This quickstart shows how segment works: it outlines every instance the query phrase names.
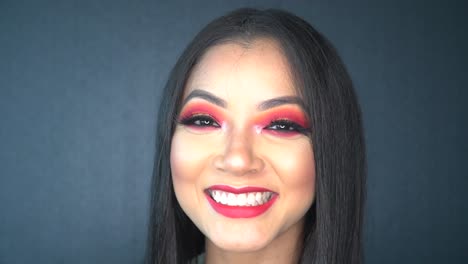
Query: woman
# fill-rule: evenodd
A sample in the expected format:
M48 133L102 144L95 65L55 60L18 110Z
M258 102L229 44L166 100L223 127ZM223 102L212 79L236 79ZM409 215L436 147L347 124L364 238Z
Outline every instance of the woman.
M276 10L239 9L215 20L205 27L188 46L173 69L163 94L158 118L157 149L152 186L152 200L147 259L148 263L188 263L203 260L208 263L360 263L362 259L362 228L365 176L365 154L360 112L350 78L335 50L327 40L303 20L287 12Z

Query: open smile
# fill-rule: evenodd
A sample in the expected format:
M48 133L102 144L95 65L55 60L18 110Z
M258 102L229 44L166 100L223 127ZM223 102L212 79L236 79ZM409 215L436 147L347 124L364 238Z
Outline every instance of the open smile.
M208 201L214 210L222 215L231 218L249 218L258 216L266 212L273 204L278 196L278 194L270 190L259 187L245 187L239 189L224 185L214 185L205 190L205 195Z

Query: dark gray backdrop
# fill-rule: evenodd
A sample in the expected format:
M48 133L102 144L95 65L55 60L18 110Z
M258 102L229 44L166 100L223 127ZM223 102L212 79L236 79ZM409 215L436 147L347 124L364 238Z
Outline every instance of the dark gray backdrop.
M160 91L175 60L187 43L204 24L231 9L243 6L284 8L304 17L321 31L335 44L351 73L363 108L369 161L368 206L366 221L366 263L462 263L468 258L467 164L466 86L467 62L467 7L460 1L271 1L35 1L1 1L0 5L0 263L138 263L142 259L146 233L148 188L152 167L155 120Z

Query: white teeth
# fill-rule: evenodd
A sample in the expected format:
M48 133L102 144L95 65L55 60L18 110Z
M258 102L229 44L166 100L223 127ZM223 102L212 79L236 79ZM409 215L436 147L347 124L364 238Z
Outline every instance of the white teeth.
M255 201L255 194L253 193L248 193L247 198L248 196L247 200L247 203L250 205L254 205Z
M245 193L241 193L243 194L239 194L237 197L237 205L241 206L246 204L247 196Z
M236 195L232 193L228 193L228 203L226 203L230 206L234 206L237 205L236 199Z
M223 192L219 192L218 190L218 194L222 194L218 196L219 198L220 199L216 202L221 202L221 203L226 205L227 203L227 194Z
M272 192L255 192L236 194L222 191L218 190L210 190L211 197L218 203L231 206L254 206L261 205L269 201L272 197Z
M258 192L258 194L257 192L255 197L256 199L255 200L259 203L263 202L262 201L262 194Z

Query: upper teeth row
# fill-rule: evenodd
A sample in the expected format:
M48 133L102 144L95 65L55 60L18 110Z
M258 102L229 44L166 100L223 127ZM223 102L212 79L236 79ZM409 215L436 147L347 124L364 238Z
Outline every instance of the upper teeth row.
M217 202L225 205L234 206L254 206L261 205L265 203L272 198L272 192L255 192L236 194L222 191L218 190L211 190L210 193L212 198Z

